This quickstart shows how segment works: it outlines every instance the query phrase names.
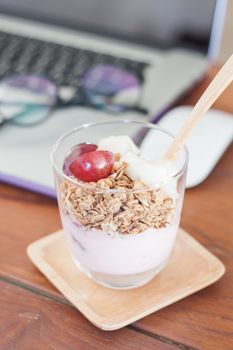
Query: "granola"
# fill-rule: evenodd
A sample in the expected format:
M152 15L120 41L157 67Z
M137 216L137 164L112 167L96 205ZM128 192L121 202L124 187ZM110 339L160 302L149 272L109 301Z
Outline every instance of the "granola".
M80 182L75 185L67 180L63 181L60 185L61 198L66 210L73 220L77 220L83 225L88 228L95 228L109 233L116 232L123 234L138 234L149 228L159 229L165 227L170 223L174 213L175 205L174 199L170 197L160 188L154 189L150 189L140 180L132 180L126 175L125 170L128 163L121 163L117 155L114 165L112 174L108 177L95 182L89 183L94 189L81 187ZM122 190L115 192L106 192L103 190L113 190L111 189Z

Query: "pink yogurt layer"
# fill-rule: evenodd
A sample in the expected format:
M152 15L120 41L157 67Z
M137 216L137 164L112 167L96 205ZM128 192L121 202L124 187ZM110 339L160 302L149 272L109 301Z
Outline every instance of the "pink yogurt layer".
M73 256L82 267L90 271L116 275L126 275L144 272L155 268L165 263L169 256L173 247L177 232L178 226L178 219L167 227L160 229L146 229L143 233L131 235L123 235L119 233L109 234L103 231L92 229L87 229L78 222L74 223L69 216L63 214L62 217L63 226L67 234Z

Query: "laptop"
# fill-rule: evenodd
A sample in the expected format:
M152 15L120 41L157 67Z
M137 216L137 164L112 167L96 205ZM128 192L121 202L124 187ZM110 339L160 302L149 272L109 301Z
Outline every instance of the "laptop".
M189 2L185 0L143 0L145 1L125 0L112 1L106 0L65 0L54 0L31 3L26 0L0 0L0 80L12 75L25 74L42 74L54 82L60 91L73 94L79 94L79 85L83 75L87 70L99 64L115 66L134 73L141 82L140 108L146 112L129 111L111 115L88 104L55 111L44 123L32 128L20 128L14 125L6 124L0 128L0 179L6 182L54 196L53 178L49 159L49 152L52 145L61 134L78 125L88 122L116 118L147 120L156 122L173 103L197 82L201 79L208 66L208 61L214 58L218 49L224 19L226 4L225 0L212 0Z

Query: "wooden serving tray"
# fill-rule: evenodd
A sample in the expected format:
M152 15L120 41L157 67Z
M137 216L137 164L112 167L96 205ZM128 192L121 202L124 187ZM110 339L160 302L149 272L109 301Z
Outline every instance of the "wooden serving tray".
M63 295L92 323L96 326L104 330L115 330L127 325L175 302L215 282L225 273L225 266L213 255L182 229L180 228L173 252L168 264L149 284L135 289L127 290L115 290L106 288L98 285L82 273L75 265L70 255L65 239L63 230L49 235L29 245L27 251L31 260L38 268Z

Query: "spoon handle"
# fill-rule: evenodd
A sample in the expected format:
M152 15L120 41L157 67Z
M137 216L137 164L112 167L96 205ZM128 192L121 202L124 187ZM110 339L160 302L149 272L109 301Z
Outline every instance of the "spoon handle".
M164 158L171 160L175 159L178 153L182 147L185 143L189 135L193 128L200 119L209 109L212 105L233 80L233 54L230 57L219 71L193 108L182 128L180 130L170 146Z

